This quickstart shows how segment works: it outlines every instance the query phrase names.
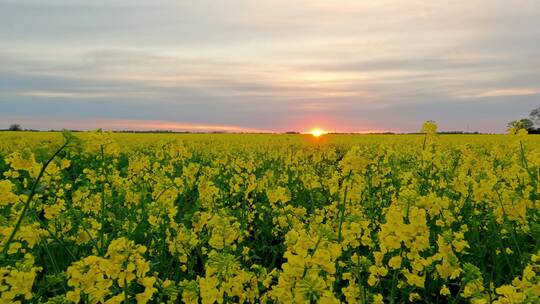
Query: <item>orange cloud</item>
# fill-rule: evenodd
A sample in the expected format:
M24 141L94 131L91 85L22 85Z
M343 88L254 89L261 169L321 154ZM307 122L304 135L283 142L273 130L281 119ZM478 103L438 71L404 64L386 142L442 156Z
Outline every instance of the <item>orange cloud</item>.
M270 132L267 130L249 128L233 125L201 124L201 123L180 122L157 120L142 120L120 119L79 119L75 120L69 119L45 118L39 117L0 117L0 121L6 121L6 123L16 121L26 128L39 129L60 129L91 130L99 129L120 131L118 130L134 130L138 131L159 130L202 132L211 132L215 131L226 132Z
M108 128L124 130L128 129L131 130L161 130L184 131L207 132L212 131L235 132L269 132L265 130L249 128L241 127L242 126L226 125L202 124L183 122L166 121L156 120L112 120L110 121L103 122L103 125L107 126Z

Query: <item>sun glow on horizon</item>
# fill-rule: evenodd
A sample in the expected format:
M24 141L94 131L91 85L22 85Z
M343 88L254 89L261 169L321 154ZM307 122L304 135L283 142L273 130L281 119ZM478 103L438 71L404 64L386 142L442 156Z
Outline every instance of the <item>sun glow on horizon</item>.
M319 128L315 128L313 129L308 133L314 136L315 137L319 137L323 135L329 133Z

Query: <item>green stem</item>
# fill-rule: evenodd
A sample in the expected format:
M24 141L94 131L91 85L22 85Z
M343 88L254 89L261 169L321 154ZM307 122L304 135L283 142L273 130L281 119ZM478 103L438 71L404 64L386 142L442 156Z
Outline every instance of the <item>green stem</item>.
M69 141L66 141L47 161L43 166L36 179L32 187L30 194L27 199L20 215L11 234L10 235L2 251L2 257L6 257L9 247L20 227L23 219L30 206L32 200L36 192L37 187L40 181L43 176L45 171L48 166L57 155L68 145Z
M65 244L54 232L50 230L48 226L40 219L39 218L35 210L32 210L34 218L40 225L43 229L47 231L47 233L55 239L66 251L74 260L75 258L75 257Z
M104 180L101 184L101 195L100 216L100 223L101 225L99 234L100 244L100 249L102 256L104 253L104 237L105 215L105 182ZM102 144L101 146L101 174L105 175L104 160L104 148Z

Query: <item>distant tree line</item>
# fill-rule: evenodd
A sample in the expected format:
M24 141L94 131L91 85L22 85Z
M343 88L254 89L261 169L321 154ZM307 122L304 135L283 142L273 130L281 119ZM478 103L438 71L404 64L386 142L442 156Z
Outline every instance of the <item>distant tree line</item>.
M0 131L38 131L40 130L28 129L23 129L20 124L19 124L13 123L15 124L11 124L8 128L4 129L0 129Z
M15 124L11 124L8 128L4 129L0 129L0 131L32 131L37 132L40 130L32 129L23 129L20 124L14 123Z
M436 133L441 134L473 134L471 135L481 134L477 131L469 132L461 131L440 131Z
M18 124L13 124L7 129L10 131L22 131L22 127Z
M528 118L524 118L512 121L507 124L508 129L516 130L525 129L527 130L529 134L540 134L540 128L535 127L535 126L540 125L540 106L531 111Z

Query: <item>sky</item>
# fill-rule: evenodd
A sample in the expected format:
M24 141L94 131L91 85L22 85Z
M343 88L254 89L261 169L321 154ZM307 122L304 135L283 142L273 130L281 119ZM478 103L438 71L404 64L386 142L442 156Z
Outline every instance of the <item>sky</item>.
M27 128L48 129L85 129L144 130L157 129L201 131L258 132L306 131L315 127L337 132L418 131L425 120L436 120L441 130L504 132L508 121L521 118L540 105L540 1L536 0L406 0L337 0L333 1L231 0L157 0L145 1L123 0L0 0L0 129L16 122Z

